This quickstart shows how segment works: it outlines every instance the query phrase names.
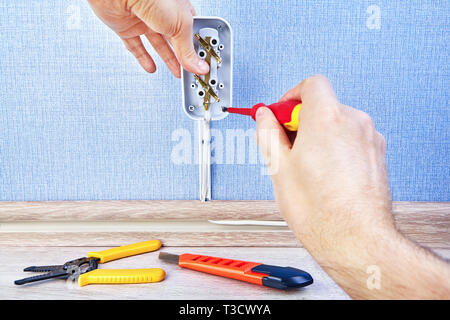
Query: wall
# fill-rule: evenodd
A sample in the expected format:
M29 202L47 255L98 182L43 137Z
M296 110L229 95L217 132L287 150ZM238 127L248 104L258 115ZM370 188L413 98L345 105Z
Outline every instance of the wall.
M20 1L0 1L0 200L159 199L196 199L198 195L198 174L194 159L182 158L191 164L178 164L177 151L189 141L195 146L195 125L181 110L181 81L172 77L156 55L158 70L154 75L145 74L115 34L98 20L85 1ZM235 33L234 106L249 106L259 102L274 102L288 89L310 75L322 73L331 79L341 102L366 111L373 117L376 127L386 138L388 145L387 159L393 200L450 201L449 59L450 1L415 1L261 1L204 0L193 2L199 15L218 15L230 21ZM237 154L233 164L215 164L212 169L213 199L273 199L272 188L260 159L256 161L247 154L243 164L238 164ZM213 124L218 141L241 130L252 136L255 124L248 119L235 116ZM232 150L231 144L224 142L223 163ZM249 139L243 153L253 147Z

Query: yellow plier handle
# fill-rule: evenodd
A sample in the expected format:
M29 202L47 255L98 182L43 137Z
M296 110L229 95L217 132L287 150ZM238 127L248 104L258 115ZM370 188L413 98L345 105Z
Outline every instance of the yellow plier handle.
M164 270L159 268L151 268L149 269L98 269L82 274L78 278L78 282L79 286L84 286L90 284L130 284L145 283L158 282L164 280L166 274Z
M125 284L146 283L162 281L165 277L165 270L158 268L150 268L146 269L97 269L81 274L78 278L78 285L83 286L90 284ZM104 263L118 259L157 250L161 247L161 242L158 240L152 240L143 242L117 247L97 252L88 252L88 258L98 258L100 263Z
M158 240L149 240L151 241L146 241L128 245L113 248L105 250L98 252L88 252L88 258L91 257L98 258L100 263L104 263L122 258L144 253L150 252L158 250L161 246L161 242Z

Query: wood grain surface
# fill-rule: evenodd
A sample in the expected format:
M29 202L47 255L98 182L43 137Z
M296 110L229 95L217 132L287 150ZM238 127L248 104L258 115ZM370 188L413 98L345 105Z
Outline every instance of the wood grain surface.
M0 299L193 299L306 299L346 299L350 298L321 269L287 227L216 226L212 224L209 228L207 220L282 220L274 201L213 201L205 204L197 201L94 201L64 202L0 202L0 277ZM100 268L122 268L161 267L167 271L167 278L161 283L130 285L91 285L80 288L75 284L62 280L50 281L26 286L15 286L12 281L27 276L22 270L29 265L52 264L83 256L88 252L150 239L160 239L164 246L162 250L175 253L197 253L301 268L311 273L315 281L312 286L298 290L281 291L183 269L158 261L156 252L114 261ZM393 207L394 216L398 227L405 235L446 259L450 259L450 203L394 202ZM132 226L141 226L134 231Z
M74 221L78 220L89 221L118 221L170 219L201 220L251 219L256 220L283 220L276 204L273 200L248 200L244 201L218 200L203 202L192 200L168 200L164 201L154 200L114 200L102 201L60 201L38 202L0 202L0 221ZM393 202L393 211L395 215L407 217L411 215L421 217L427 215L448 221L450 212L450 202Z
M239 219L274 220L281 220L277 206L274 201L217 201L202 202L194 200L169 200L165 201L151 200L113 200L109 201L66 201L44 202L0 202L0 221L66 221L70 220L97 221L115 221L184 219L184 220Z
M58 202L0 202L0 245L17 246L88 246L93 244L109 246L155 238L162 240L167 246L236 246L297 247L302 246L290 231L283 227L276 230L265 228L235 231L230 227L225 226L220 230L209 230L204 228L199 231L185 230L172 231L172 221L184 221L189 222L210 220L239 220L243 219L262 220L282 220L274 201L214 201L203 203L196 201L62 201ZM424 246L435 249L445 249L450 247L450 203L393 202L393 213L398 227L406 236ZM87 225L76 232L54 230L50 232L39 232L39 229L33 230L8 231L7 225L12 223L37 224L47 222L72 224L81 221ZM155 222L166 221L168 230L153 230L125 231L120 224L130 222ZM88 224L101 221L106 223L117 222L117 230L103 231Z
M60 247L32 248L24 247L12 248L1 248L0 255L1 262L0 267L0 299L134 299L245 299L349 299L345 293L317 264L303 248L286 248L282 250L274 248L254 248L250 251L246 248L211 248L207 247L191 248L164 248L160 250L176 254L187 253L195 253L219 257L223 257L299 268L308 272L313 276L314 282L311 286L301 289L285 291L269 288L181 268L177 266L163 262L158 259L158 251L113 261L99 266L103 269L150 268L157 267L166 270L166 279L160 283L138 284L92 285L81 287L74 283L63 280L52 280L21 286L14 285L13 281L30 275L22 269L30 265L55 264L84 256L90 251L104 250L108 247Z

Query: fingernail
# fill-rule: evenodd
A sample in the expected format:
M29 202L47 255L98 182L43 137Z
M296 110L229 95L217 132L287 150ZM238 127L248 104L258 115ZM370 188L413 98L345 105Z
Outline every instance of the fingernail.
M209 65L204 61L205 60L199 59L198 64L197 63L199 70L203 73L204 73L208 72L209 68Z
M261 108L258 108L256 113L255 116L256 119L264 117L267 114L268 108L264 107L259 107Z

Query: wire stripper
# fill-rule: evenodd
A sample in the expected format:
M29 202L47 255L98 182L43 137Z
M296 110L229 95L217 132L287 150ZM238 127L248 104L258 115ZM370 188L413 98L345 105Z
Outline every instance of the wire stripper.
M152 240L143 242L117 247L97 252L89 252L87 256L77 259L69 261L61 265L35 266L31 266L24 269L27 272L47 272L47 273L18 280L14 282L17 286L29 283L53 278L62 279L77 279L79 286L84 286L90 284L126 284L159 282L165 279L165 270L158 268L136 269L98 269L98 264L107 262L131 256L158 250L161 246L160 240Z

